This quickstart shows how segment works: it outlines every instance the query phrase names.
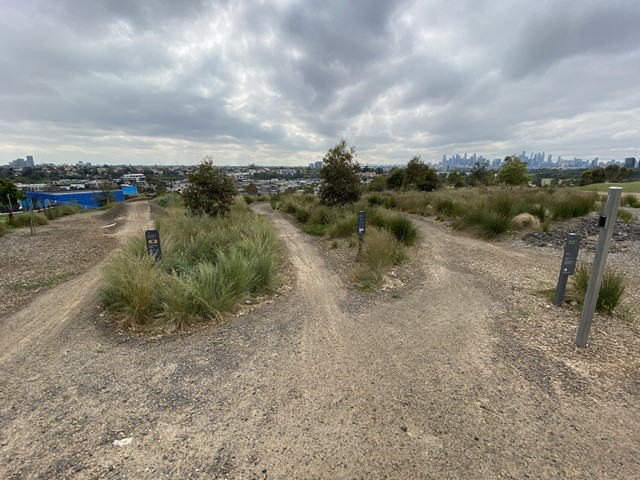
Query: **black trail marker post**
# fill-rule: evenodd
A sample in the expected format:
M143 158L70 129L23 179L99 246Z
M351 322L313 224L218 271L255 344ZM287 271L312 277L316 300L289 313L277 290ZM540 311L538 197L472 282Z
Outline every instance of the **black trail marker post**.
M357 233L359 238L358 258L360 255L362 250L362 246L363 238L365 233L366 225L366 215L364 211L359 211L358 214Z
M145 230L145 237L148 255L153 257L157 260L159 260L161 256L161 249L159 231L157 230Z
M581 236L577 234L571 233L567 235L562 262L554 299L554 306L561 306L564 299L568 277L574 273L581 240Z
M599 223L600 231L587 291L585 297L576 339L576 345L583 348L587 346L588 337L596 306L610 244L614 228L618 210L621 202L622 187L610 187L608 190L608 197L604 212L600 217Z

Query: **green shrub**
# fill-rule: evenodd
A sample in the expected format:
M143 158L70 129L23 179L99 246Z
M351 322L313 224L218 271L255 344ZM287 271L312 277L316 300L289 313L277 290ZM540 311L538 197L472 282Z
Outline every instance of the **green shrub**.
M352 213L340 217L332 223L329 226L326 233L328 234L330 238L343 237L347 237L354 234L356 232L357 224L357 216Z
M108 308L122 315L126 324L136 329L170 331L210 319L219 319L245 297L263 295L274 289L279 248L276 234L266 219L247 213L246 205L236 204L227 217L189 216L182 210L172 209L157 222L163 241L163 256L159 262L147 257L144 240L141 236L133 239L107 265L107 284L102 300Z
M622 204L625 205L625 204L633 208L640 208L640 201L635 195L631 194L628 194L623 196L622 200Z
M621 270L615 267L607 266L603 275L596 306L597 310L611 315L620 302L626 290L627 284L626 274ZM583 303L589 285L591 269L591 265L583 263L579 263L576 267L573 277L573 286L580 302Z
M246 204L248 205L252 203L256 200L255 197L254 197L250 195L246 194L242 196Z
M20 213L14 214L11 219L7 219L7 224L12 227L17 228L22 228L30 226L30 214L26 212L24 213ZM36 225L44 225L48 224L48 220L46 216L42 214L38 213L34 213L34 220Z
M356 278L362 287L367 290L371 290L379 288L384 282L385 275L392 266L400 263L406 260L407 256L406 248L399 242L395 238L389 231L370 226L364 238L362 249L359 259L359 266L356 271Z
M621 209L619 209L617 213L617 217L627 224L631 223L633 221L634 217L633 213L627 210Z
M582 192L572 193L567 192L550 205L551 215L554 220L561 220L583 216L594 210L595 205L597 198L597 194L593 193L589 194L583 194Z
M410 219L405 215L400 214L383 209L374 209L369 212L368 219L368 224L374 226L386 229L391 232L398 241L406 245L411 245L415 243L418 237L418 230Z
M167 208L182 205L183 203L182 197L179 193L175 192L168 192L157 196L153 199L153 203L155 203L163 207Z
M308 234L316 236L323 236L327 233L328 227L327 225L318 224L312 223L308 223L303 226L303 231Z
M464 219L468 225L474 226L476 230L482 238L492 239L496 238L510 231L513 227L513 221L511 216L501 213L478 209L465 215Z

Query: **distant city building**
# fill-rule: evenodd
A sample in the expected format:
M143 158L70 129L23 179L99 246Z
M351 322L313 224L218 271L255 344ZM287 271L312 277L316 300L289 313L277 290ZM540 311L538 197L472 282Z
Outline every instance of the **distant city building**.
M35 165L33 157L34 156L28 155L26 157L26 165L24 166L32 167L36 166Z
M635 168L636 164L636 158L634 157L629 157L624 159L624 167L629 168Z

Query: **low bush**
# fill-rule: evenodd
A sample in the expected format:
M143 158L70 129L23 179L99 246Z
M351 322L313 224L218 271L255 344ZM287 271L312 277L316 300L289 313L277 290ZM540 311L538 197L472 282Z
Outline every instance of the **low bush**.
M45 215L49 220L53 220L61 217L75 214L83 211L82 207L76 204L62 204L45 210Z
M603 276L596 305L597 310L608 314L612 314L620 302L626 290L627 284L626 274L621 270L615 267L606 267ZM589 285L591 270L591 265L583 263L579 263L576 267L573 277L573 286L579 302L583 303Z
M372 209L368 216L368 222L370 225L385 229L391 232L397 240L405 245L411 245L415 243L418 238L418 231L414 224L407 216L383 209Z
M156 223L162 239L163 255L158 262L147 256L143 237L135 237L109 262L106 269L107 286L103 293L103 302L108 309L119 314L125 324L134 329L171 331L210 319L219 319L246 297L263 295L272 291L275 285L278 250L277 237L267 220L247 212L246 205L233 206L228 217L190 216L182 209L172 209Z
M619 209L617 213L617 217L627 224L631 223L634 219L634 217L633 213L627 210L621 209Z
M7 219L7 224L12 227L17 228L22 228L30 226L30 214L25 212L26 213L18 213ZM48 220L46 216L40 213L34 213L34 220L36 225L44 225L48 224Z
M629 207L636 208L640 208L640 199L634 195L630 194L628 194L623 196L622 201L622 205L628 205Z
M381 287L384 282L385 275L391 267L400 263L407 259L407 249L387 230L374 227L370 227L365 236L363 242L362 250L359 257L359 266L355 274L356 278L362 287L367 290L373 290Z
M153 200L153 202L161 206L166 208L183 205L182 195L176 192L168 192L157 196Z
M586 193L574 191L576 192L566 192L558 198L550 206L551 213L553 220L561 220L583 216L594 210L597 199L597 193Z

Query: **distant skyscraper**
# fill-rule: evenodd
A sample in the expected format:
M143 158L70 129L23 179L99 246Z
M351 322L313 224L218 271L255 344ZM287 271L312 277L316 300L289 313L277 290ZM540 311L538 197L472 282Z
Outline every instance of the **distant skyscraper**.
M33 158L33 156L29 155L27 155L26 158L25 166L32 167L34 167L35 166Z
M635 168L636 164L636 158L634 157L629 157L624 159L624 167L629 168Z

